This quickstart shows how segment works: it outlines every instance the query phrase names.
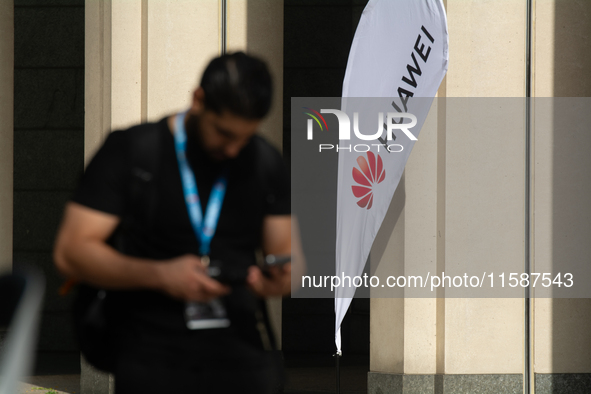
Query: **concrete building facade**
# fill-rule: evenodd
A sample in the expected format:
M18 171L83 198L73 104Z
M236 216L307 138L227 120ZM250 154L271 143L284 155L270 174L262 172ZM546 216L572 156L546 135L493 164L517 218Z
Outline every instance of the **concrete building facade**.
M224 36L223 9L226 3L227 50L247 50L268 60L277 85L273 112L260 130L289 156L289 96L338 96L349 44L366 0L119 0L53 1L15 0L0 3L0 268L10 270L13 260L29 260L50 272L50 242L64 201L75 184L74 174L49 184L44 176L21 178L17 158L35 148L43 153L43 131L51 131L56 154L73 157L58 165L77 168L92 155L110 130L158 118L188 105L197 78L210 58L220 53ZM575 259L591 262L591 208L587 202L591 189L591 133L583 116L575 129L563 130L561 120L580 114L572 106L590 105L591 87L591 3L573 0L445 0L450 36L450 64L424 134L412 153L390 211L392 215L374 245L372 266L382 259L397 259L406 267L428 264L437 273L458 262L478 261L494 267L500 261L530 262L533 269ZM587 299L370 299L368 393L497 393L501 392L572 393L591 392L591 301ZM64 19L47 32L84 35L84 59L47 55L44 64L28 62L22 51L40 49L17 43L18 25L41 13L44 21ZM505 127L501 119L493 119L478 133L458 125L451 100L448 106L442 98L493 98L512 98L501 102L522 121L515 127ZM55 81L46 118L27 117L38 108L15 103L22 89L35 89L34 79ZM66 322L64 301L50 295L44 323L58 331ZM526 95L534 97L579 98L575 101L534 101L529 141L526 137ZM109 392L109 377L92 377L82 393ZM60 85L71 84L78 93L83 75L84 111L79 107L83 97L60 96ZM84 25L83 32L64 30L62 24L74 18ZM39 222L34 214L40 199L53 201L37 214L46 220ZM491 152L491 135L510 142ZM280 303L275 302L276 325L281 332ZM31 70L42 66L48 69L34 77ZM67 330L47 338L61 338L70 334ZM70 344L53 350L76 350ZM93 373L83 367L83 378ZM22 150L13 142L20 138Z

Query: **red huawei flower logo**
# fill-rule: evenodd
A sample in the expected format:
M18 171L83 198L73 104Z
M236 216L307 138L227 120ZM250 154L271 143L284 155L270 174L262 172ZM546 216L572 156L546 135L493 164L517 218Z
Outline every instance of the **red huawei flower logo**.
M368 151L367 154L367 160L362 156L360 156L356 159L360 169L354 167L352 172L353 178L358 185L352 186L352 190L355 197L362 198L356 203L362 208L366 207L368 210L372 207L373 199L373 195L372 190L373 184L381 183L385 178L385 171L381 157L378 154L376 159L376 155Z

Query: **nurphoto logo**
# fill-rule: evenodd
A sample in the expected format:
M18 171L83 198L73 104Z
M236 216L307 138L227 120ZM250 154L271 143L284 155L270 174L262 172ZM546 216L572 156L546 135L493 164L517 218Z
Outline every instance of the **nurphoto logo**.
M319 152L326 150L336 150L337 152L341 150L360 152L369 152L374 146L379 153L382 147L389 153L393 153L402 152L404 148L401 144L390 144L397 138L393 130L399 130L412 141L417 141L417 138L408 130L416 126L417 122L416 116L410 113L402 112L390 112L386 113L386 122L384 122L384 112L378 112L378 127L376 132L372 134L364 134L360 131L359 122L359 112L353 112L353 132L356 139L364 141L375 141L380 143L347 145L319 144ZM314 140L314 121L319 127L321 131L328 130L328 126L326 121L322 114L332 114L336 116L339 124L338 130L339 140L344 141L351 140L351 122L349 116L343 111L335 109L320 109L320 112L308 107L302 107L308 111L303 112L310 117L307 121L307 140ZM410 123L403 123L403 119L410 119ZM385 131L386 138L382 137Z

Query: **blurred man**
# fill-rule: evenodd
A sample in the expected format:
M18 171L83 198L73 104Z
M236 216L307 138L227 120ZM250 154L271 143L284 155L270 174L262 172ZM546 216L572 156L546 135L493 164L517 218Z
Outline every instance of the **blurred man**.
M256 266L255 251L260 248L265 255L289 255L291 251L291 226L289 177L280 154L255 133L271 105L272 87L270 75L264 63L241 52L215 58L205 70L188 111L167 117L154 124L141 125L112 133L91 162L74 197L67 205L54 252L56 266L65 275L98 288L107 289L108 311L108 324L117 327L111 342L116 350L112 361L117 393L211 392L222 393L266 393L272 391L274 366L264 350L270 336L262 323L261 298L284 295L290 292L290 264L262 270ZM148 151L153 158L145 170L135 157ZM157 146L145 148L139 155L138 141L157 140Z

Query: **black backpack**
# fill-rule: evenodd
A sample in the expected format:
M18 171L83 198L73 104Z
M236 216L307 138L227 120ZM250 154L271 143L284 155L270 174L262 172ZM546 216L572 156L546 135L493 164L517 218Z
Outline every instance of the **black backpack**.
M120 311L116 302L112 302L111 291L101 289L85 284L79 284L73 306L75 330L81 352L87 361L97 369L107 372L114 372L116 359L117 345L118 315ZM129 189L130 206L133 210L123 217L120 224L107 242L120 252L129 254L125 241L125 235L137 222L138 218L143 218L141 225L149 229L152 224L158 194L155 189L155 181L160 159L158 147L160 143L159 129L156 124L145 124L130 131L132 168Z

